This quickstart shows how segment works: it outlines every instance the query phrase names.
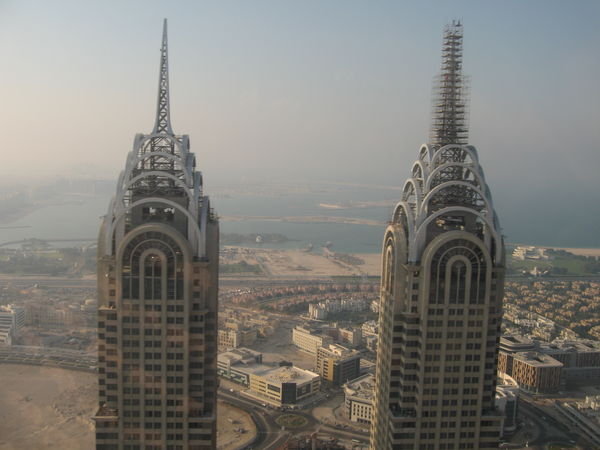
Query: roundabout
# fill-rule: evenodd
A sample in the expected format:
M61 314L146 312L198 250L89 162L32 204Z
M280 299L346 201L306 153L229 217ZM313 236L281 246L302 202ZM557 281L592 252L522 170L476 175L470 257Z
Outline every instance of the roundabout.
M309 423L306 417L298 414L293 414L285 414L281 415L274 420L278 425L287 429L296 429L305 427Z

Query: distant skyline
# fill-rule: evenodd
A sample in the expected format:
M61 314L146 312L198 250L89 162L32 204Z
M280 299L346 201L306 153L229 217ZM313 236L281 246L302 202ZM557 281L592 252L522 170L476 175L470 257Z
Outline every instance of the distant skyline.
M145 1L84 3L72 1L45 2L0 0L0 47L7 69L0 72L3 106L0 111L5 149L0 174L6 182L60 177L117 178L137 132L149 132L153 124L162 18L169 19L171 98L174 132L188 132L207 186L270 179L324 180L402 186L419 147L428 138L432 75L438 72L441 29L457 17L465 23L465 74L471 75L470 142L477 146L504 230L514 237L516 227L556 226L556 234L588 236L589 246L600 246L595 224L600 220L599 141L600 100L599 17L600 4L594 1L541 1L489 3L472 1L407 3L346 1L161 2ZM523 224L522 220L534 209L539 213Z

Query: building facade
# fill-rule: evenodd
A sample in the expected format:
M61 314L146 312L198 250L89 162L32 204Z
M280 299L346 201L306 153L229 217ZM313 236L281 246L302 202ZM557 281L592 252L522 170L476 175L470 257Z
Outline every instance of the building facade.
M337 344L331 344L326 347L321 347L317 350L316 361L316 370L322 378L324 380L336 385L340 385L350 380L357 378L360 374L360 355L357 351L353 351Z
M321 330L315 330L300 326L296 326L292 331L292 342L303 351L311 354L316 355L318 348L333 343L333 339L331 336L323 334Z
M188 136L175 134L170 126L167 32L165 20L162 40L157 111L154 129L150 134L138 134L118 182L117 190L102 224L98 244L98 322L99 408L94 419L96 423L96 448L105 450L212 449L216 447L217 331L217 302L219 233L218 222L202 189L202 178L196 167Z
M25 324L25 309L14 305L8 305L4 306L0 306L0 345L11 345L14 338L18 336L19 331Z
M376 379L373 422L371 428L371 449L481 449L498 447L502 418L495 405L497 353L501 322L504 278L504 245L496 215L475 147L468 145L466 117L466 86L462 72L462 46L463 30L460 22L454 22L444 31L442 70L433 104L433 117L430 143L422 146L384 236Z
M537 352L520 352L512 355L512 369L510 375L518 384L520 388L526 391L536 393L552 393L559 390L561 383L561 373L563 364L550 356Z
M223 353L219 353L217 371L219 376L245 386L250 386L250 372L246 369L249 367L256 367L256 365L262 365L262 353L246 348L237 348Z
M371 423L373 411L373 400L375 381L374 375L370 374L366 374L344 385L345 403L345 410L347 418L353 422L369 424Z
M516 431L518 422L517 422L519 394L519 387L515 385L498 385L496 393L496 398L495 402L497 407L503 414L502 436L510 435Z
M258 370L250 374L250 390L259 396L257 398L278 407L285 405L293 405L306 399L316 394L320 389L320 379L319 375L313 372L290 366L282 366L274 368L265 366L263 370Z

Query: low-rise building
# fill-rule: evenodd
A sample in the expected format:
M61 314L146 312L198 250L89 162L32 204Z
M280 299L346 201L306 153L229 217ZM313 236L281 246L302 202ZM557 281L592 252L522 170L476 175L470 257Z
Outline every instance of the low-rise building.
M320 389L320 378L318 374L286 364L277 366L262 364L262 353L246 348L237 348L218 354L217 375L251 389L245 393L260 400L275 406L291 405L304 400L308 397L317 393Z
M510 376L518 383L519 387L527 391L537 393L551 393L559 390L561 379L561 372L563 364L550 356L537 352L520 352L512 355L513 359L512 364L512 370Z
M372 320L370 321L364 322L361 327L361 329L363 337L372 336L377 336L378 334L378 326L376 321Z
M257 329L243 329L239 330L229 329L220 329L218 332L218 346L220 350L225 350L254 344L257 338Z
M353 347L359 347L362 342L362 333L361 328L339 328L338 334L340 342L347 344Z
M502 428L502 436L509 435L516 431L517 425L518 402L519 390L519 386L509 385L499 385L496 389L495 406L504 416Z
M541 343L539 351L550 356L563 364L562 374L564 382L567 386L575 384L597 383L600 378L600 343L592 341L555 341L551 343Z
M11 345L13 338L17 337L19 330L25 325L25 309L11 305L6 306L0 306L0 345Z
M261 399L278 407L285 405L293 405L304 400L320 391L320 378L318 374L310 371L291 366L283 366L277 367L263 366L261 367L254 367L250 375L250 390Z
M346 415L351 421L361 423L370 423L372 418L375 378L371 373L344 384L345 404L345 409Z
M246 348L237 348L219 354L218 356L217 371L218 375L242 385L249 386L250 384L250 379L249 372L244 369L248 367L257 364L262 364L262 353Z
M308 328L301 326L296 326L292 331L292 342L302 350L315 356L319 347L326 346L333 343L333 339L330 335L323 334L322 330Z
M340 385L350 380L357 378L360 374L360 354L356 351L350 350L340 345L335 344L331 344L326 347L322 347L318 348L316 358L316 370L323 379L336 385Z
M325 307L321 305L316 303L311 303L313 304L309 304L308 316L312 319L319 320L325 320L327 317L328 312L327 311Z
M498 357L498 373L513 376L514 366L514 356L519 353L535 352L549 357L562 364L560 385L568 386L572 385L595 384L600 377L600 343L586 340L556 340L550 343L542 342L535 342L525 337L516 335L504 335L500 341L500 349Z

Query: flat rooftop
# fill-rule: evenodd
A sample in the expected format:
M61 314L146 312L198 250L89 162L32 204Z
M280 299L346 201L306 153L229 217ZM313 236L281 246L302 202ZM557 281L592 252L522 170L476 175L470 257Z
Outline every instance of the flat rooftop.
M375 381L375 377L371 374L367 374L360 377L352 381L345 384L344 389L346 395L349 395L367 400L372 400L374 396Z
M246 363L253 361L258 357L263 355L261 353L247 348L241 348L232 349L222 353L218 353L218 361L223 362L227 362L231 364L238 362Z
M593 353L600 352L600 342L586 341L555 341L550 343L544 343L540 344L540 350L546 353L552 354L553 353Z
M261 372L256 372L255 374L263 377L268 383L275 384L288 383L293 382L299 385L301 385L311 381L320 375L313 372L295 367L284 366L280 367L276 367L262 366L266 369Z
M526 363L532 366L539 367L544 367L548 368L557 367L563 367L563 364L558 361L550 356L542 353L536 352L520 352L514 354L513 357L515 359Z
M508 351L517 351L523 349L531 349L535 348L535 343L530 339L526 337L519 335L503 335L500 340L500 349Z

